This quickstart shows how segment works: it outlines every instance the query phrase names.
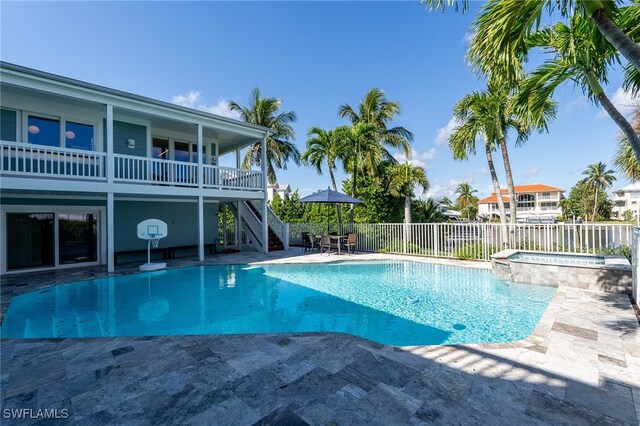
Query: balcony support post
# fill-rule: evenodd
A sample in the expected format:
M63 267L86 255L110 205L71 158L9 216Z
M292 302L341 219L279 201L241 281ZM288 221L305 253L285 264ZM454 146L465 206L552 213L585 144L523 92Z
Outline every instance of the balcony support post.
M106 161L107 181L110 187L114 181L115 170L113 138L114 134L113 127L113 106L107 103L106 108L106 152L107 154Z
M197 124L197 155L198 161L197 165L198 171L197 170L198 179L197 177L198 188L203 189L203 183L204 177L203 170L203 128L202 124Z
M263 199L261 215L262 227L262 239L263 251L266 255L269 249L268 246L268 225L267 214L268 204L267 181L267 140L268 134L265 134L261 142L261 157L262 181Z
M204 251L204 200L202 195L198 195L198 251L199 261L205 261L204 256L205 258Z
M114 244L115 240L114 235L114 192L108 192L107 195L107 239L107 268L109 273L114 272L115 268L115 254L114 256L115 249Z
M236 203L236 215L237 215L235 223L235 241L237 250L241 250L241 234L242 212L242 202L238 201ZM235 151L236 157L236 168L239 169L241 168L241 163L240 150L238 147Z

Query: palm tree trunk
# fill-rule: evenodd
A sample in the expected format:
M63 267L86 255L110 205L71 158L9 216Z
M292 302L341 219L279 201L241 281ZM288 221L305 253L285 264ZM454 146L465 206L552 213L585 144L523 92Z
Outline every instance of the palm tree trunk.
M333 188L333 190L337 192L337 187L335 179L335 177L331 168L329 168L329 172L330 178ZM337 212L338 222L340 225L342 222L341 210L341 206L340 204L336 204L337 208Z
M626 137L633 151L635 157L640 163L640 136L635 131L631 124L612 103L605 93L602 87L595 76L592 71L587 71L587 80L592 91L600 103L608 114L620 128Z
M608 15L604 9L602 3L590 0L584 2L591 18L601 33L636 69L640 71L640 46L631 39L628 35L624 33Z
M405 196L404 217L404 223L409 224L411 223L411 199L410 194L406 194Z
M405 194L404 219L403 229L404 233L404 239L405 243L410 243L411 238L410 235L411 211L411 199L410 194ZM406 245L404 250L406 254Z
M595 218L597 209L598 199L598 194L599 190L596 186L595 191L595 197L593 213L592 217L592 221L595 222Z
M506 224L506 214L505 209L504 202L502 198L501 191L495 168L492 157L490 146L486 141L485 144L485 150L489 169L495 194L496 194L497 202L500 214L502 242L503 247L506 246L508 235Z
M352 176L352 188L351 195L354 199L355 198L356 190L357 168L357 162L355 158L354 160L354 164ZM353 225L354 221L354 206L353 202L350 206L350 221Z
M514 238L517 209L515 190L512 175L506 140L503 138L498 141L500 146L505 170L509 201L510 209L510 221L511 225L510 230L510 237Z

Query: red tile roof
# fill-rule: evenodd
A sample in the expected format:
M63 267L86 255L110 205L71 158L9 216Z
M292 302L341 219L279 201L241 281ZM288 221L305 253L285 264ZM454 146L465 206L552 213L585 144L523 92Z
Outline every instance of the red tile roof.
M560 188L542 184L534 183L536 184L514 185L515 194L522 193L552 192L557 191L564 192L564 190ZM477 203L497 203L497 198L495 192L492 195L481 200ZM501 188L501 194L508 194L508 188ZM508 203L508 197L503 195L503 200Z

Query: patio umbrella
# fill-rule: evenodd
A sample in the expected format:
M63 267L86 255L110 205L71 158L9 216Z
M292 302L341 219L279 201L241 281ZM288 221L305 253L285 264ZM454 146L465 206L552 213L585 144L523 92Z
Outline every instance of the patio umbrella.
M327 189L310 195L297 200L297 202L302 203L327 203L327 232L329 232L329 215L328 204L353 204L362 203L362 201L339 192L331 190L332 189L328 188Z

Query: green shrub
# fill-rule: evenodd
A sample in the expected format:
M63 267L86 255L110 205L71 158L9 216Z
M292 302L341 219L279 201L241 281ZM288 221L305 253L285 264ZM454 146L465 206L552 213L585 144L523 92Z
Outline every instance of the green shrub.
M457 258L464 260L473 260L484 259L484 254L485 250L483 244L479 242L471 242L460 246L455 249L454 254ZM497 252L498 250L495 246L488 245L486 249L489 256Z
M614 248L613 247L609 248L603 248L598 251L599 254L606 255L620 255L625 256L631 264L632 251L630 246L625 245L621 245Z

